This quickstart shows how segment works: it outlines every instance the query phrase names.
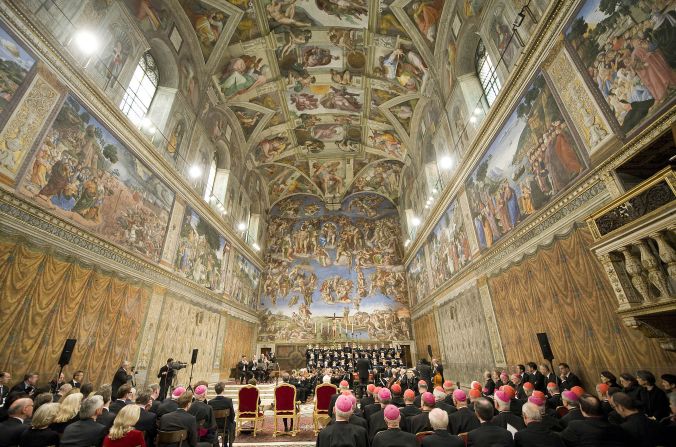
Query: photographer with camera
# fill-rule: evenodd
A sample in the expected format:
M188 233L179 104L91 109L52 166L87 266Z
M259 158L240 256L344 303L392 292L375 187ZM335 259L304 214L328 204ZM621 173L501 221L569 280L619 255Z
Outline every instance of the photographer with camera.
M182 362L176 361L175 362L173 358L169 358L165 366L161 367L157 376L160 380L160 389L159 400L163 402L166 397L167 393L171 387L174 379L178 371L179 370L186 367L187 364Z

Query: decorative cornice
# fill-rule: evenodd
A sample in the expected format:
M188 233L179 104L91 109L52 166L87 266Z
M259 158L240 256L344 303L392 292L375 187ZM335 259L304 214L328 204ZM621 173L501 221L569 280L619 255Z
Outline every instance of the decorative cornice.
M129 123L128 119L118 108L85 73L81 66L69 55L58 50L61 46L49 35L35 25L25 11L25 6L16 1L0 2L0 19L7 23L56 75L63 84L86 105L93 110L98 120L108 127L121 142L129 147L141 161L152 168L154 173L178 195L227 238L238 251L246 255L259 269L263 270L263 262L259 255L238 236L234 229L228 227L223 221L194 190L182 175L178 174L173 166L166 160L143 134Z
M55 247L60 253L69 255L81 262L87 263L120 276L143 282L149 286L164 288L179 295L190 299L203 306L228 313L239 318L256 323L258 319L256 311L248 308L235 301L213 292L178 275L128 253L87 232L76 227L5 191L0 191L0 212L3 216L0 226L0 233L23 237L33 244L44 248Z

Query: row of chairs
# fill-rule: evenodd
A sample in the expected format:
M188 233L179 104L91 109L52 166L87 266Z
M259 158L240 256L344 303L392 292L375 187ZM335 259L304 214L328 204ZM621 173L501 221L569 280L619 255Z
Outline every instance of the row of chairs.
M296 387L286 383L282 383L275 388L274 395L273 437L285 432L279 429L279 419L288 419L292 421L293 428L288 433L295 437L300 430L300 406L301 402L296 399ZM253 424L253 436L255 437L264 420L264 414L263 407L260 402L260 394L258 388L252 385L248 385L240 388L238 395L239 402L236 414L236 436L240 434L246 424ZM329 419L329 408L331 397L337 393L337 387L332 384L320 384L315 387L315 403L313 415L314 432L317 436L321 425L328 423Z

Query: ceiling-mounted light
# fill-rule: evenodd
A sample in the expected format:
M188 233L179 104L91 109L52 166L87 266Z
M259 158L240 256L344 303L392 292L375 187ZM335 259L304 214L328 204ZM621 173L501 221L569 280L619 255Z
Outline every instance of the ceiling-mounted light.
M434 198L431 196L429 196L428 199L429 202L432 202Z
M439 160L439 167L442 169L447 170L452 168L453 164L453 160L450 156L446 155Z
M241 222L237 225L237 229L240 231L245 231L247 227L246 223L242 222Z
M412 240L408 239L404 242L404 247L408 247L411 243L411 241Z
M471 116L469 119L470 123L474 124L478 121L477 120L476 116Z
M433 188L431 192L433 193L431 194L436 194L438 192L436 188Z
M479 107L477 106L474 110L474 114L477 115L481 114L484 111Z
M260 251L260 246L258 244L254 242L252 245L253 249L256 251Z
M431 208L430 207L429 203L427 204L426 204L424 208L427 209Z
M411 220L411 224L415 227L419 226L421 224L421 220L418 217L414 216Z
M189 169L188 173L191 178L195 179L199 178L202 174L202 168L198 165L192 165Z
M92 32L88 30L82 29L77 31L73 37L73 40L79 51L86 56L90 56L98 50L99 46L99 41L96 35Z

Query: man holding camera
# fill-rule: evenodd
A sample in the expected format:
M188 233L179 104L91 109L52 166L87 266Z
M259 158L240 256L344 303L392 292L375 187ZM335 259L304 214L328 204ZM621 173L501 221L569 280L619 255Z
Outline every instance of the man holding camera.
M163 401L166 397L168 391L173 381L176 371L172 366L173 358L169 358L165 366L161 367L157 376L160 380L160 391L158 400Z

